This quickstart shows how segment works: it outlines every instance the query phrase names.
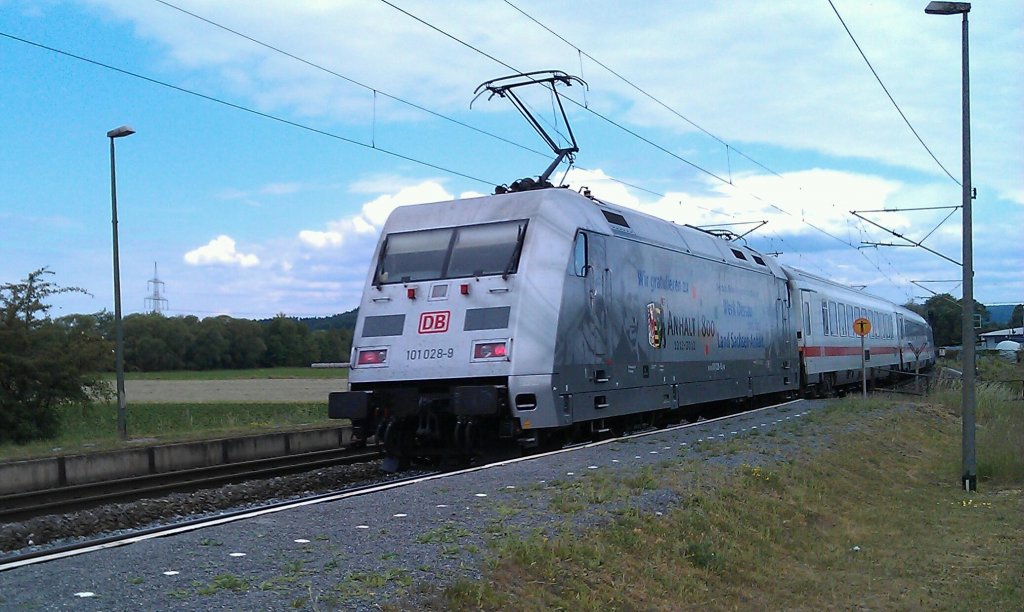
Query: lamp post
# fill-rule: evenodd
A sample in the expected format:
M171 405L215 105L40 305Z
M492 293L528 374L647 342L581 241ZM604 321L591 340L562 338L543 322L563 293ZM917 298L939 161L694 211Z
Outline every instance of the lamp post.
M926 14L947 15L962 14L962 149L963 279L962 336L963 345L962 414L962 486L967 491L977 491L975 441L975 342L973 282L972 215L971 159L970 138L969 62L968 45L968 14L972 5L968 2L948 2L932 1L925 8Z
M110 140L110 162L112 213L114 294L115 311L114 315L115 329L115 358L117 397L117 419L118 435L120 440L127 440L126 399L124 385L124 347L122 323L120 280L119 267L118 232L116 188L115 146L114 139L127 136L136 133L130 126L121 126L107 132L107 136Z

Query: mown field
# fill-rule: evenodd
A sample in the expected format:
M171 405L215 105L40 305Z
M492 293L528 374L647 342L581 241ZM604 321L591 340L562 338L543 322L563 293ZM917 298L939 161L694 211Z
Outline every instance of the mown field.
M227 370L203 372L163 372L126 374L127 418L129 441L123 442L117 439L116 402L100 402L90 405L66 405L58 407L61 431L57 438L22 445L0 444L0 461L113 449L159 442L170 442L264 432L287 428L338 424L327 419L327 397L329 392L347 389L347 369L270 368L253 370ZM114 387L114 376L109 375L110 385Z

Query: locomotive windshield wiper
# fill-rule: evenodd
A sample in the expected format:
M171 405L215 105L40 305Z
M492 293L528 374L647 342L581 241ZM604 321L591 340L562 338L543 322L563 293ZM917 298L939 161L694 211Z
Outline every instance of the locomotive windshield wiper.
M511 188L500 186L496 189L496 193L503 193L507 191L522 191L552 186L547 182L550 176L563 159L568 158L571 163L579 149L566 114L556 84L571 86L574 81L588 89L587 83L578 77L555 70L545 70L513 75L490 80L483 83L475 90L474 101L486 91L490 92L489 100L496 95L510 100L515 107L545 141L556 155L555 159L539 177L537 181L526 179L514 182ZM518 87L538 84L544 85L550 90L557 105L567 132L566 138L571 146L561 147L514 91ZM542 78L536 75L549 75Z
M508 262L502 275L503 280L506 280L511 273L517 261L522 248L524 232L524 226L519 224L517 235L516 245L512 252Z

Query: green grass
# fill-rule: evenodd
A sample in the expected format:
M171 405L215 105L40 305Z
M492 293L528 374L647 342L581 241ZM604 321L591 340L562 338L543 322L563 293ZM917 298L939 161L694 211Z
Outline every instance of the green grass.
M315 425L340 425L340 421L327 419L326 403L320 402L278 404L242 403L164 404L132 404L128 406L127 421L130 440L146 439L164 443L245 434L250 434ZM58 454L69 454L138 446L138 442L123 443L117 439L116 404L96 404L91 406L63 406L59 408L62 433L56 438L22 445L6 444L0 445L0 461Z
M989 481L999 485L1024 482L1024 401L1020 401L1020 391L1011 389L1006 384L980 382L976 384L975 399L977 476L982 482ZM945 405L951 415L959 417L961 409L961 390L958 383L950 387L936 391L932 396Z
M636 490L655 487L673 489L683 501L656 517L630 508L599 528L583 531L563 529L558 533L510 534L498 543L483 580L459 582L438 595L438 607L456 609L691 610L772 609L955 609L1018 610L1024 597L1024 508L1023 477L1011 466L995 463L980 492L967 495L959 489L959 404L921 403L902 410L874 399L866 403L846 399L814 414L808 435L830 431L829 444L815 455L756 466L756 453L742 466L731 470L684 458L664 463L631 485ZM1017 430L1024 419L1019 401L1014 411L998 397L989 403L987 390L979 407L979 464L1005 442L987 439L980 431ZM604 479L581 486L569 502L606 487Z
M348 378L348 368L279 367L236 370L221 370L191 371L187 370L156 372L125 372L125 380L237 380L260 379L319 379ZM115 380L115 373L110 372L102 374L104 379Z

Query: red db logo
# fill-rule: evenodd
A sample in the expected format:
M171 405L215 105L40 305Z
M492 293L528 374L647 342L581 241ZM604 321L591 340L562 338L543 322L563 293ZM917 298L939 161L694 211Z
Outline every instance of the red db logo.
M443 333L448 331L450 318L450 311L438 311L434 312L425 312L420 315L418 331L420 334L439 333Z

